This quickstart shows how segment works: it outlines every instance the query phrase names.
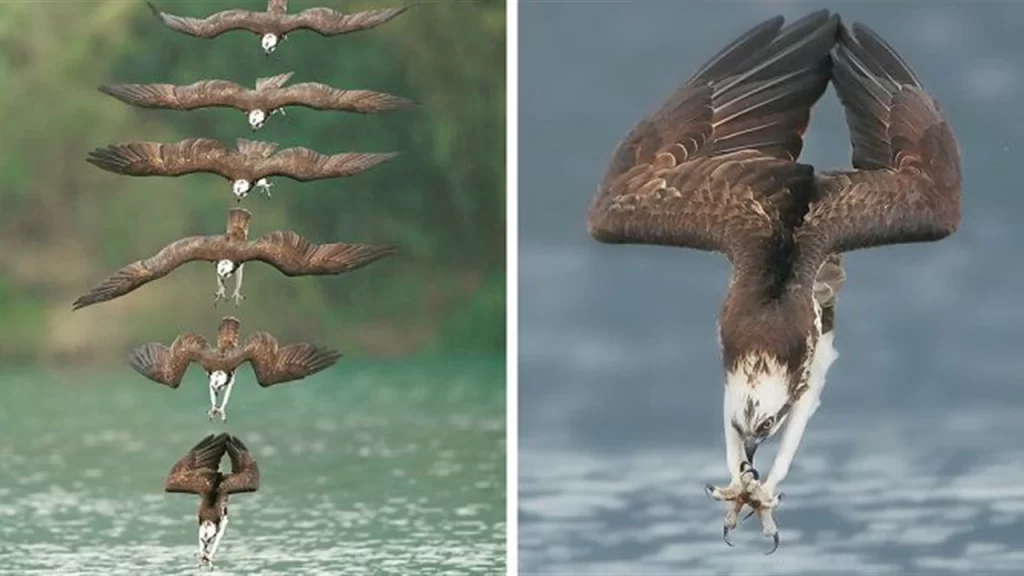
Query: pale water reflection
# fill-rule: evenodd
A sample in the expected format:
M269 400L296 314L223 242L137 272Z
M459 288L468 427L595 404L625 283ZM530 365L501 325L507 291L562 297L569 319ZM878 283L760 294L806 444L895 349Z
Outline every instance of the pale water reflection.
M502 368L501 363L438 368L428 365L385 370L340 368L306 383L264 392L246 374L233 396L226 429L244 439L262 467L262 490L231 497L231 521L215 562L217 574L503 574L505 569L505 467ZM8 402L0 410L0 427L5 437L0 447L0 574L49 575L196 574L196 497L162 492L162 480L172 463L206 433L223 428L206 420L202 379L198 375L173 392L126 375L111 382L70 383L35 374L1 379Z

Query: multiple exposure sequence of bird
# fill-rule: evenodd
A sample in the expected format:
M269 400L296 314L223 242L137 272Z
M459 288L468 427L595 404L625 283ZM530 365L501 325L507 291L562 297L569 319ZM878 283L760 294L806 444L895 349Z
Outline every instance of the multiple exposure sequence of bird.
M761 520L763 534L778 548L780 536L772 514L781 501L780 483L786 477L810 417L817 409L827 370L837 356L834 346L836 296L846 279L839 255L849 251L893 244L937 241L956 232L961 216L961 160L957 142L946 119L911 68L888 43L862 23L847 27L838 16L821 10L785 26L782 15L765 21L739 37L708 61L659 108L633 128L615 150L589 210L588 227L593 238L605 243L666 245L721 253L731 261L732 273L717 325L725 373L723 417L728 486L706 486L708 494L728 507L722 534L727 544L745 506ZM820 172L798 160L811 109L831 83L844 109L852 148L852 169ZM782 430L780 445L771 469L765 477L753 465L758 446Z
M244 263L261 260L288 276L336 275L362 268L396 252L392 244L312 243L293 231L273 231L249 241L250 211L237 206L229 208L225 234L189 236L172 242L153 255L124 266L73 302L73 310L118 298L168 274L187 262L206 261L215 267L217 286L213 305L227 298L225 280L236 277L231 299L240 306ZM394 153L349 153L326 155L301 147L277 151L277 144L239 138L234 148L208 138L191 138L175 143L140 142L110 146L92 151L86 161L105 170L131 176L176 176L199 172L215 173L229 179L238 202L254 187L262 187L270 197L268 177L279 176L305 181L354 175L393 157ZM322 346L301 342L282 346L271 334L258 330L242 343L239 334L241 323L236 317L223 317L214 346L196 332L181 333L170 346L154 341L131 350L128 361L133 370L151 380L176 390L192 362L206 370L210 399L209 418L226 422L226 408L240 365L249 362L260 387L299 380L335 365L342 353ZM191 110L204 107L230 107L244 112L253 131L261 127L269 116L289 106L372 114L416 105L412 100L369 90L343 90L312 82L284 87L292 72L257 79L255 91L224 80L206 80L183 86L167 84L123 84L102 86L100 90L123 102L140 107ZM259 490L259 468L243 442L230 434L208 435L174 465L165 481L165 491L198 494L198 567L211 569L227 525L227 503L229 494ZM269 0L266 13L229 10L203 19L185 18L154 11L171 29L195 36L211 38L230 29L246 29L260 35L268 55L288 32L306 28L327 36L377 27L405 11L408 7L346 14L324 8L314 8L288 16L285 0ZM232 465L230 474L219 473L219 463L226 452Z

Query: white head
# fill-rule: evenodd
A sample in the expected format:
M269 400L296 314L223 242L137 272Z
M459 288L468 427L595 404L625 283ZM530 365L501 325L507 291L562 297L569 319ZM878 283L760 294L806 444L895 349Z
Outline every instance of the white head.
M248 122L253 130L257 130L263 126L266 120L267 115L264 111L259 109L254 109L256 110L251 110L248 114Z
M777 433L784 423L796 398L791 396L789 373L785 366L774 358L750 355L740 360L734 370L727 372L724 403L724 416L727 425L731 426L742 436L747 461L752 464L754 452L763 441Z
M217 275L221 278L227 278L231 276L235 269L235 265L231 260L223 259L218 261L216 265L216 269Z
M200 521L199 530L199 540L203 543L204 548L208 548L213 541L217 533L217 525L213 522L209 520Z
M279 40L276 34L269 33L265 33L261 38L261 45L266 54L269 54L275 51Z
M222 370L215 370L209 374L209 387L217 391L227 385L231 378L230 374Z
M236 197L239 200L247 196L251 188L251 183L244 179L233 180L232 187L232 192Z

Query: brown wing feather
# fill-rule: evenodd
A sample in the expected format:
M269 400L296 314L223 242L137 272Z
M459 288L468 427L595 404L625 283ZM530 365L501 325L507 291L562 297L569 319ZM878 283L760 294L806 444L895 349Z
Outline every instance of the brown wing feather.
M166 492L177 493L191 493L203 495L212 492L220 461L225 451L227 443L227 434L211 435L205 437L190 450L186 455L177 461L172 467L164 482L164 488Z
M910 69L889 45L868 28L857 24L852 35L844 28L834 54L833 82L845 110L853 144L853 171L829 173L819 177L817 197L811 206L800 232L807 251L820 257L822 252L839 252L888 244L935 241L955 232L960 220L961 169L958 145L949 125Z
M166 246L153 256L132 263L122 268L75 301L73 305L74 310L122 296L139 288L145 284L168 274L182 264L195 260L217 261L220 252L227 247L223 236L195 236L178 240Z
M260 471L257 463L241 440L234 436L229 436L226 445L226 450L231 462L231 473L224 476L217 488L218 492L223 495L237 493L256 492L260 486Z
M186 85L176 85L163 83L145 84L122 84L101 86L99 90L127 104L147 108L166 108L178 110L191 110L199 108L219 106L224 107L238 107L248 90L236 83L224 80L205 80Z
M268 0L267 8L267 12L273 14L286 14L287 8L288 0Z
M260 331L255 333L246 341L245 356L250 361L259 384L264 387L300 379L321 371L335 364L342 355L337 351L306 343L298 343L281 347L276 339L267 332Z
M341 90L319 83L306 82L297 84L268 93L265 105L266 109L274 109L286 106L302 106L318 110L333 110L365 114L382 112L416 106L416 101L385 93L366 90Z
M391 245L371 245L338 243L324 244L313 244L292 231L275 231L264 235L249 245L246 255L246 260L258 260L272 265L287 276L312 275L329 275L352 271L393 254L397 249Z
M589 212L589 232L601 242L659 244L723 252L735 259L741 243L762 242L795 218L791 214L804 206L813 168L794 163L801 150L811 106L822 96L829 79L828 51L834 43L839 18L820 10L784 28L781 15L751 29L713 57L658 110L635 127L617 148Z
M134 349L129 355L129 365L137 372L153 381L176 389L180 384L190 364L201 359L204 351L208 349L208 344L204 337L194 332L187 332L177 337L169 347L161 343L155 342L144 344Z
M217 140L202 138L192 138L173 143L140 142L116 145L96 149L89 153L88 162L102 169L119 174L134 176L177 176L198 172L212 172L227 177L222 170L225 159L232 154L230 149Z
M306 181L351 176L397 156L397 153L344 153L332 155L325 155L303 147L296 147L280 151L261 163L257 170L258 178L273 176L283 176L299 181Z
M310 30L324 36L331 36L375 28L391 20L408 10L412 5L408 5L399 8L371 10L347 14L342 12L323 7L307 9L285 18L282 23L282 32L286 33L296 30L303 29Z
M244 10L237 9L224 11L202 18L183 17L163 12L147 1L150 10L167 26L175 31L196 37L208 39L216 37L230 30L244 29L259 33L259 25L262 19L258 18L259 14Z

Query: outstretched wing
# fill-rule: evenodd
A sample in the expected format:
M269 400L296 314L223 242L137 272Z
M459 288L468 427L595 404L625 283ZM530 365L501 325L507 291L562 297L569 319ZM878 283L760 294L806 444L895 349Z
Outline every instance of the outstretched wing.
M122 268L75 301L73 305L74 310L122 296L137 289L150 281L163 277L182 264L196 260L218 261L218 255L224 247L224 238L220 236L195 236L178 240L170 244L151 257L137 261Z
M889 244L934 241L952 234L960 222L961 161L957 142L949 125L910 68L888 44L867 27L855 23L852 34L844 27L834 53L833 83L845 110L853 147L853 171L828 173L818 178L818 196L812 204L801 229L801 241L816 248L815 252L839 252Z
M324 36L331 36L374 28L391 20L408 10L412 5L408 5L399 8L371 10L346 14L342 12L322 7L307 9L286 18L283 22L283 32L287 33L295 30L304 29L310 30Z
M330 367L342 356L340 352L307 343L298 343L280 347L278 341L267 332L260 331L255 333L247 340L244 353L252 366L258 383L264 387L301 379Z
M259 31L253 29L255 25L254 13L249 11L236 9L219 12L202 19L198 18L182 17L163 12L147 1L148 6L155 16L161 20L165 25L174 30L191 36L208 39L213 38L228 31L238 29L245 29L255 32Z
M268 94L265 109L274 109L286 106L303 106L318 110L332 110L366 114L375 113L416 106L415 101L385 93L367 90L341 90L319 83L308 82L293 85Z
M186 85L176 85L163 83L143 84L121 84L100 86L100 91L130 105L148 108L166 108L178 110L190 110L207 107L218 106L228 107L237 105L240 101L240 96L246 93L247 89L236 83L224 80L205 80Z
M398 153L344 153L332 155L324 155L302 146L283 150L261 162L258 171L259 177L282 176L301 181L307 181L350 176L368 169L394 157Z
M129 355L129 365L137 372L155 382L163 384L171 388L177 388L191 363L200 360L203 352L207 349L208 344L204 337L194 332L187 332L177 337L169 347L161 343L155 342L144 344L134 349Z
M219 463L225 451L229 435L225 434L211 435L205 437L190 450L187 454L176 462L172 467L164 482L164 488L166 492L177 493L192 493L202 495L209 494L214 488L214 481L219 467Z
M221 170L223 160L232 153L224 144L216 140L203 138L192 138L173 143L140 142L116 145L96 149L89 153L88 162L102 169L119 174L134 176L177 176L198 172L211 172L227 176Z
M633 128L615 152L589 212L589 232L601 242L671 245L725 253L733 259L743 243L761 243L800 210L812 177L812 167L796 164L811 108L825 90L829 80L829 52L835 41L839 17L820 10L784 28L781 15L751 29L712 58L657 111Z
M231 461L231 473L224 476L218 486L218 493L223 494L254 492L260 488L260 472L257 463L241 440L234 436L229 436L225 447Z
M246 260L258 260L272 265L287 276L337 274L355 270L392 254L397 250L390 244L374 245L336 243L326 244L313 244L292 231L275 231L262 236L255 241L250 243L246 251Z

